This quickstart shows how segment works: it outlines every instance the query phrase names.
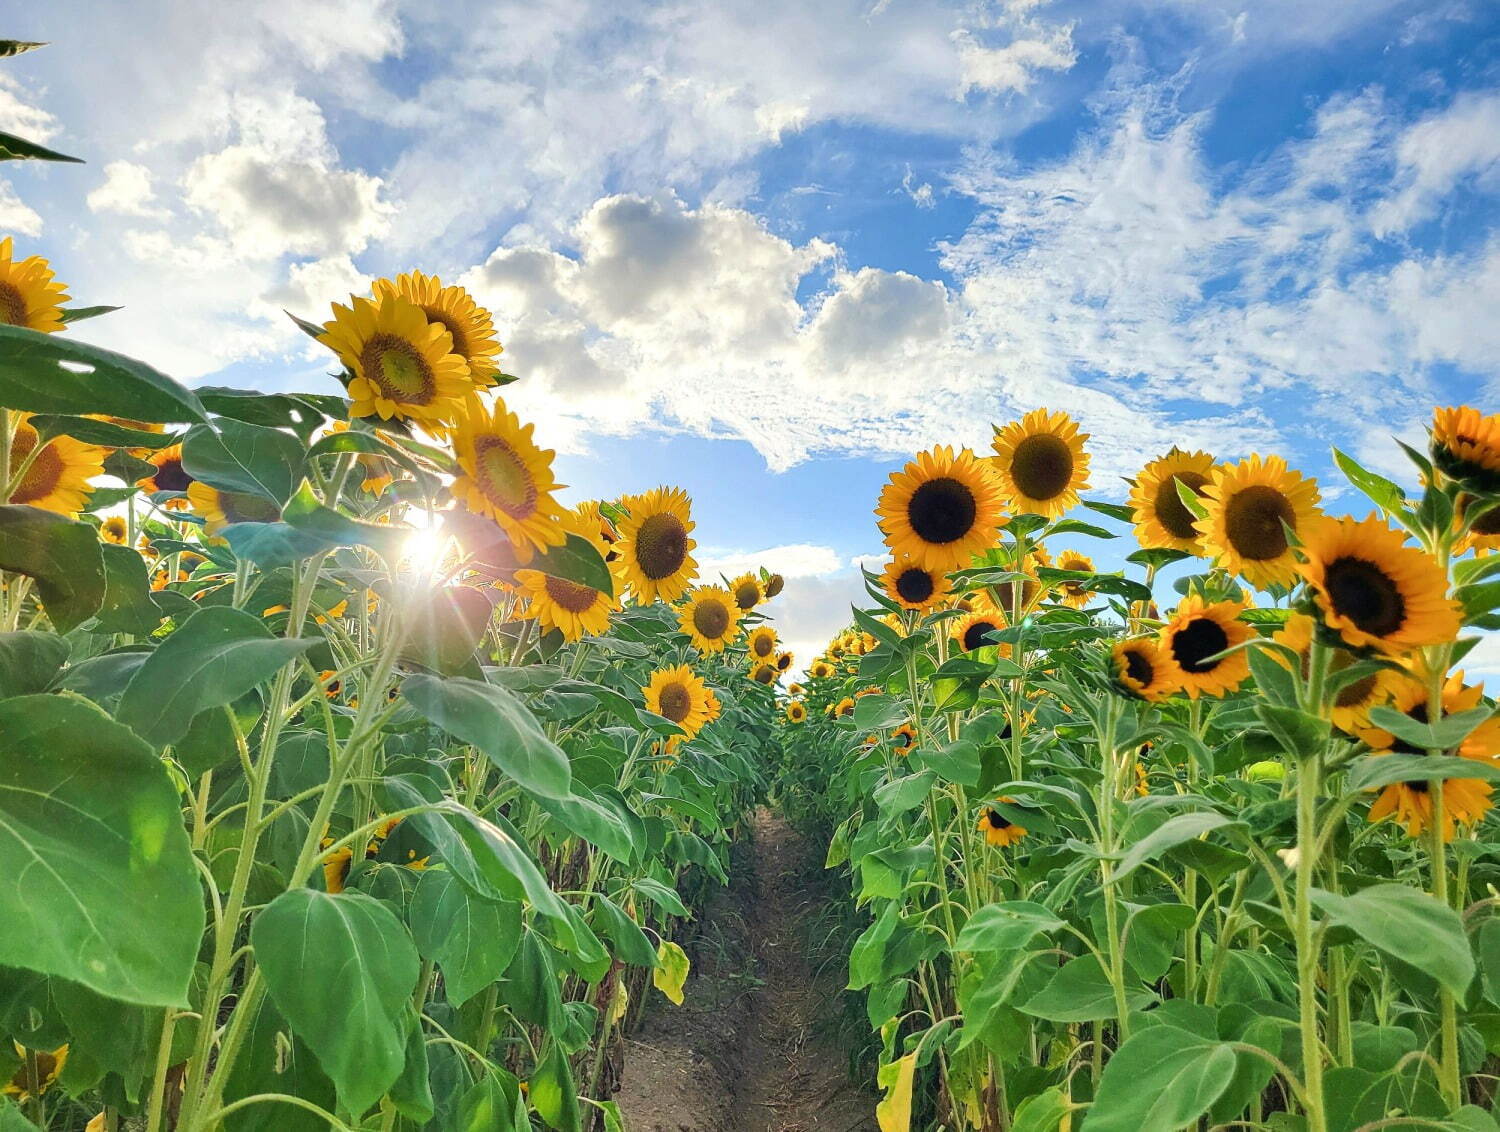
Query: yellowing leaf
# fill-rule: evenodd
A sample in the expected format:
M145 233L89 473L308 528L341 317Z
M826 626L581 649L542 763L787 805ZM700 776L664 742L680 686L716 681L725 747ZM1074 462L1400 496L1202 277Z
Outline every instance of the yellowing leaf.
M630 996L624 980L620 979L616 981L608 1019L611 1025L617 1023L625 1016L629 1006Z
M878 1081L886 1090L885 1096L875 1109L880 1132L909 1132L912 1108L912 1098L917 1056L915 1052L879 1068Z
M658 965L653 972L653 983L673 1004L681 1006L684 1000L683 989L690 967L690 962L682 948L673 942L663 940L658 949Z

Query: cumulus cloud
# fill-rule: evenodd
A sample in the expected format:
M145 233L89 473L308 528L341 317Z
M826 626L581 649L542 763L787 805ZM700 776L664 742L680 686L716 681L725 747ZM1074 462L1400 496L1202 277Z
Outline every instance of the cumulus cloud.
M153 204L155 196L151 181L151 172L145 165L123 160L110 162L104 167L105 180L87 195L86 203L93 212L111 212L133 217L158 217L164 215L164 210Z
M1429 115L1403 132L1396 147L1398 191L1378 204L1372 216L1372 229L1377 236L1403 231L1434 214L1440 201L1462 183L1472 181L1478 189L1491 192L1500 187L1500 92L1462 92L1446 107Z
M0 177L0 231L34 237L40 235L43 229L42 218L36 211L28 206L19 198L8 180Z
M776 546L754 551L739 551L700 547L696 553L700 576L707 578L722 575L732 578L741 574L765 569L791 580L824 576L838 572L844 566L840 556L832 547L804 543Z

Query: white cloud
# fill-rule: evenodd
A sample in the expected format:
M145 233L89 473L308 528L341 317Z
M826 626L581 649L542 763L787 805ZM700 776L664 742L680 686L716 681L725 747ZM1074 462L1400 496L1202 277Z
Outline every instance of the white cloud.
M32 104L30 100L35 97L21 81L8 74L0 73L0 131L15 134L27 140L43 144L52 140L59 130L59 122L55 115Z
M1424 118L1403 132L1396 146L1398 191L1375 208L1371 226L1378 237L1406 230L1435 213L1441 200L1461 183L1472 178L1478 188L1492 192L1500 187L1500 92L1463 92L1447 107Z
M166 212L153 204L155 195L151 182L151 172L145 165L122 160L109 162L104 168L105 179L98 187L89 193L86 199L88 207L95 212L111 212L134 217L162 217Z
M1068 70L1078 59L1072 40L1073 24L1041 30L1038 38L1016 38L1001 46L987 46L977 41L972 32L964 29L954 34L958 45L961 76L958 92L960 96L974 90L1002 93L1028 91L1036 80L1038 72Z
M824 576L838 572L844 566L840 556L832 547L810 544L789 544L752 551L736 551L700 547L695 554L701 578L714 578L721 574L731 579L743 573L765 569L789 579L801 579Z
M39 214L20 200L9 181L0 177L0 231L34 237L40 235L43 229L43 221Z

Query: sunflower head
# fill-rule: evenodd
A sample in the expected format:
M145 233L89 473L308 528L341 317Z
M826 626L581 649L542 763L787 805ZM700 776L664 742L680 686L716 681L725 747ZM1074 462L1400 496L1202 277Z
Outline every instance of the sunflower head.
M1468 494L1460 494L1455 504L1456 518L1461 534L1461 538L1454 551L1461 554L1471 550L1486 552L1500 549L1500 500L1493 496L1482 499Z
M523 425L498 397L490 409L476 397L468 398L453 434L454 453L460 468L450 490L471 512L492 518L511 540L518 563L527 564L536 552L567 541L555 493L562 485L557 484L552 471L554 451L542 449L533 440L534 424Z
M9 462L9 473L14 484L8 503L22 504L67 515L74 515L83 508L93 490L92 480L102 473L106 449L61 434L43 442L28 413L19 413L14 417Z
M935 572L946 572L967 564L971 557L993 546L998 530L1006 523L1000 487L991 471L967 448L955 455L951 447L939 446L920 454L891 477L881 494L876 514L887 545L897 559L907 559Z
M1254 630L1239 619L1246 606L1233 601L1207 602L1201 596L1195 595L1184 600L1161 631L1159 656L1170 665L1172 681L1193 698L1203 695L1222 695L1239 687L1249 675L1249 662L1244 649L1240 648L1226 656L1216 655L1243 644L1255 636Z
M1194 523L1205 549L1225 569L1257 586L1291 586L1297 577L1297 563L1287 532L1299 535L1318 518L1319 493L1314 482L1289 469L1282 458L1253 455L1244 461L1216 469L1202 492L1206 515Z
M0 1087L0 1096L12 1097L20 1104L25 1104L33 1098L41 1096L52 1086L67 1064L70 1048L67 1043L51 1051L40 1050L28 1051L18 1043L14 1043L17 1055L21 1060L21 1064L11 1078ZM35 1064L35 1071L31 1067L31 1059Z
M193 511L203 518L205 534L215 535L225 526L245 522L274 522L280 518L280 509L273 503L259 496L222 491L199 481L194 481L187 487L187 499Z
M454 351L452 337L442 324L430 322L421 307L393 293L375 301L353 296L349 307L333 304L334 318L326 324L319 340L334 350L352 376L348 386L351 416L414 420L430 425L444 425L461 414L464 398L474 387L466 361Z
M910 753L917 740L917 734L915 728L910 723L902 725L892 732L890 736L890 741L897 754L904 757Z
M1469 406L1436 408L1431 429L1431 452L1435 466L1451 479L1472 490L1492 494L1500 492L1500 414L1483 414Z
M737 607L743 612L751 611L765 600L767 595L759 578L751 573L745 573L734 579L729 586Z
M109 516L101 522L99 530L101 541L115 545L124 545L128 539L128 524L124 516Z
M703 681L686 664L654 672L648 685L643 688L646 708L678 725L689 739L695 736L708 721L710 704L709 691Z
M999 809L994 806L987 806L980 814L977 829L983 834L988 845L1001 848L1014 844L1027 834L1026 829L1014 823ZM997 801L999 805L1011 803L1014 799L1002 798Z
M779 595L783 590L785 583L784 577L778 573L771 573L766 576L764 583L765 598L770 599Z
M1329 657L1330 684L1336 683L1330 715L1333 725L1352 735L1368 726L1368 709L1389 702L1401 677L1395 666L1381 667L1350 680L1336 679L1356 663L1370 663L1358 654L1341 647L1333 647ZM1302 674L1305 679L1309 673L1311 644L1318 631L1318 622L1307 613L1293 610L1285 623L1273 636L1272 641L1298 654ZM1283 653L1273 651L1270 656L1285 667L1291 666Z
M730 592L722 587L700 586L692 591L687 602L677 611L682 632L688 635L696 648L707 653L719 652L739 636L741 629L741 611Z
M751 664L774 663L777 646L777 633L769 626L761 625L752 630L747 637L746 647Z
M1091 558L1077 551L1066 550L1060 554L1056 565L1056 569L1093 574L1096 566ZM1062 582L1062 599L1064 603L1075 608L1085 608L1091 599L1091 594L1078 579Z
M586 636L598 636L608 631L611 612L619 607L618 600L591 587L532 569L522 569L515 572L515 585L529 600L525 616L535 617L544 630L557 629L566 641L575 642Z
M806 705L800 700L793 700L786 707L786 718L790 723L797 724L805 722L807 715Z
M775 668L780 674L790 670L794 662L795 658L793 653L789 651L781 651L776 654L774 662Z
M1169 453L1147 464L1136 477L1129 500L1137 538L1144 549L1173 549L1192 554L1204 553L1196 527L1196 517L1181 501L1178 484L1199 495L1216 470L1213 457L1203 452L1184 452L1174 447Z
M494 386L498 372L497 359L503 348L495 336L491 313L477 304L468 291L459 285L445 285L436 277L413 271L391 279L378 279L371 290L378 301L396 296L418 306L431 324L439 326L449 334L452 352L467 362L471 379L478 388Z
M1112 647L1110 660L1112 677L1116 686L1127 694L1153 702L1160 702L1177 690L1174 680L1175 665L1162 654L1159 642L1153 638L1141 637L1118 642Z
M778 671L774 663L760 663L752 666L748 673L749 678L755 682L767 686L775 684L778 678Z
M146 492L185 492L194 479L184 470L181 444L173 444L152 452L146 459L153 467L153 473L137 481L136 485Z
M1083 446L1089 435L1080 433L1077 424L1065 413L1038 409L996 431L993 442L995 456L989 461L996 472L1012 510L1056 519L1078 502L1080 491L1088 487L1089 457Z
M629 517L620 524L620 541L617 546L621 556L622 570L630 588L639 603L648 604L656 600L675 601L685 592L696 575L697 565L691 554L697 543L690 537L695 525L690 517L690 499L681 488L659 487L643 494L632 496L623 501Z
M852 717L855 709L855 699L851 697L844 697L832 708L832 713L835 717L840 718Z
M0 323L48 333L63 330L62 307L70 298L62 284L56 282L48 260L34 255L18 262L13 259L13 238L5 237L0 243Z
M809 668L809 677L813 679L826 679L832 677L835 673L835 667L825 659L819 658L812 663Z
M1006 627L1006 620L994 611L981 610L953 619L950 629L951 637L962 652L970 652L983 647L995 647L995 642L989 639L989 634L1000 631ZM1002 654L1009 651L1009 646L1001 645Z
M923 611L939 606L952 593L952 585L946 573L923 566L911 558L897 558L888 563L882 571L881 584L885 594L905 609Z

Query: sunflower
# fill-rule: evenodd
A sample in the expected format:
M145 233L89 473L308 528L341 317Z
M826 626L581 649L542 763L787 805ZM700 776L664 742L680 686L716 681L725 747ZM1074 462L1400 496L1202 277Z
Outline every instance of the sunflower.
M115 545L124 545L128 539L128 524L125 517L116 515L108 517L102 521L99 530L101 541Z
M774 666L779 674L790 670L794 662L795 658L794 654L789 651L781 651L776 654L774 661Z
M1405 545L1405 536L1373 516L1359 522L1351 518L1325 519L1305 533L1302 553L1306 561L1297 568L1313 593L1325 624L1353 649L1372 647L1398 655L1422 646L1454 641L1461 626L1458 606L1447 597L1447 576L1441 566L1421 549Z
M524 616L534 617L544 630L557 629L566 641L575 642L586 636L598 636L608 631L611 612L619 606L618 600L594 588L532 569L515 570L515 585L528 599L529 604Z
M808 670L810 679L825 679L831 677L835 674L834 666L825 659L820 658L813 661Z
M967 614L951 621L950 635L962 651L969 652L982 647L993 647L995 643L987 639L988 634L1004 629L1006 625L1004 619L994 612L982 610Z
M1237 619L1246 608L1242 603L1228 601L1209 603L1195 594L1184 600L1160 632L1160 656L1171 663L1173 681L1193 699L1201 695L1221 695L1237 688L1249 675L1249 661L1244 649L1239 649L1228 656L1214 659L1215 655L1242 644L1255 636L1254 629Z
M791 683L787 689L788 695L792 697L802 697L805 693L805 689L800 683Z
M741 611L748 612L764 601L766 597L761 581L754 574L746 573L733 580L730 584L730 590L737 606Z
M193 481L187 487L187 498L193 510L204 519L205 534L214 535L227 525L245 522L274 522L280 518L280 510L274 503L257 496L222 491L199 481Z
M708 721L709 692L702 679L695 675L690 667L684 665L654 672L648 685L643 688L646 708L678 725L689 739L695 736Z
M16 1102L23 1105L35 1096L42 1096L55 1081L66 1065L70 1047L65 1044L49 1052L40 1050L31 1051L35 1061L35 1074L34 1078L28 1059L28 1050L13 1040L16 1053L22 1062L10 1080L0 1087L0 1096L14 1098ZM0 247L8 245L10 241L6 239Z
M12 239L7 237L0 241L0 323L48 333L63 330L62 305L70 299L63 284L55 282L48 260L34 255L18 262L13 259Z
M777 634L771 627L763 625L757 627L749 633L746 644L748 655L751 663L774 663L777 643Z
M1429 671L1420 661L1394 683L1390 706L1420 723L1429 722ZM1441 695L1442 715L1449 716L1480 707L1484 702L1483 687L1465 684L1463 671L1454 671L1444 678ZM1463 757L1490 760L1500 757L1500 715L1487 720L1471 732L1458 747L1457 753ZM1410 748L1383 729L1367 727L1359 731L1359 737L1375 750L1396 750L1409 754L1425 754L1425 751Z
M850 717L854 714L855 706L855 699L851 697L844 697L833 707L832 712L834 716L839 718Z
M620 556L616 547L619 537L614 524L605 514L600 501L588 501L576 505L564 518L565 527L587 539L613 569Z
M681 488L658 487L647 493L630 497L623 502L630 516L620 525L620 549L624 575L639 604L649 604L658 599L669 602L677 600L687 589L696 575L696 561L690 556L697 543L690 537L694 524L690 517L690 499Z
M765 598L770 599L776 597L782 592L785 582L784 577L778 573L771 573L765 577L764 586Z
M1184 452L1174 447L1170 452L1146 465L1137 476L1128 503L1133 513L1136 535L1142 547L1172 549L1202 555L1203 549L1195 526L1196 516L1181 502L1177 485L1181 484L1196 494L1208 483L1215 469L1213 456L1203 452Z
M1478 410L1468 406L1435 409L1431 432L1431 451L1434 464L1450 478L1474 490L1491 494L1500 491L1500 414L1481 415Z
M1335 694L1330 714L1333 725L1352 735L1368 725L1369 708L1389 702L1402 677L1396 668L1383 668L1342 686ZM1292 612L1283 627L1272 636L1273 641L1295 651L1301 658L1301 668L1304 678L1308 675L1311 643L1317 628L1316 620L1306 613ZM1334 647L1329 656L1329 674L1334 675L1358 662L1362 658L1346 649ZM1272 652L1273 659L1287 667L1291 667L1283 654Z
M741 630L741 613L730 592L721 587L699 586L692 591L688 600L678 611L681 631L689 636L694 647L706 653L719 652L738 637Z
M323 670L318 673L318 681L326 698L336 700L342 688L342 682L335 670Z
M775 684L778 678L778 671L773 663L760 663L752 666L747 675L753 681L767 686Z
M1069 550L1061 552L1057 562L1056 569L1078 572L1093 573L1095 569L1094 561L1080 552ZM1091 599L1091 593L1083 587L1080 581L1070 580L1060 584L1063 594L1062 601L1069 606L1080 609L1086 607Z
M1038 409L994 432L993 446L996 456L990 460L1013 511L1035 514L1051 519L1058 518L1078 502L1080 491L1088 487L1089 457L1082 448L1089 435L1079 433L1077 424L1065 413Z
M1301 533L1317 519L1319 494L1315 483L1288 468L1282 457L1252 455L1247 460L1215 469L1201 496L1207 515L1195 522L1205 553L1216 558L1220 566L1259 587L1272 585L1291 586L1297 578L1296 560L1286 532Z
M1111 649L1111 672L1116 685L1128 694L1153 702L1160 702L1177 690L1174 673L1175 665L1161 653L1160 643L1156 639L1144 637L1117 642Z
M1492 497L1483 501L1469 494L1460 494L1455 503L1456 519L1461 535L1454 549L1454 554L1463 554L1470 550L1485 552L1500 549L1500 504L1479 513L1476 518L1469 518L1469 512L1477 507L1497 501Z
M85 506L93 488L90 481L102 473L106 449L62 434L42 443L29 413L19 413L14 417L9 462L9 474L13 478L26 466L7 501L12 504L23 504L68 515L74 515Z
M559 488L552 471L553 451L540 448L533 439L534 424L523 425L498 397L490 410L476 396L466 400L464 413L458 418L453 438L454 452L461 469L450 490L472 512L492 518L510 539L519 563L529 562L536 550L564 543L567 535L560 521L562 513L553 493Z
M904 724L890 734L890 742L898 755L904 756L908 755L915 744L917 739L917 734L913 726L909 724Z
M436 277L413 271L391 279L378 279L371 290L377 302L396 296L419 307L430 323L438 325L449 333L452 352L467 362L472 382L481 389L494 386L499 369L495 359L504 350L495 336L491 313L477 304L468 291L459 285L445 285Z
M986 807L979 818L977 828L983 834L988 845L1003 848L1016 842L1026 835L1026 829L1013 823L999 811L991 807ZM1014 799L1000 798L999 803L1010 803Z
M969 558L993 546L998 529L1007 523L999 483L987 465L966 448L955 455L949 446L939 446L918 455L899 472L893 473L880 495L877 512L884 539L896 558L906 558L939 573L967 565Z
M189 485L195 482L193 477L184 470L181 444L174 444L152 452L146 459L155 469L152 474L136 481L136 486L147 492L186 492Z
M473 388L467 363L453 349L453 338L441 324L429 322L422 308L394 294L376 301L352 296L351 307L333 304L334 316L318 340L334 350L352 375L348 388L351 416L408 419L439 425L448 423L461 414L464 396Z
M921 611L938 606L952 591L952 584L944 572L927 568L908 558L896 558L886 565L881 576L882 588L887 595L905 609Z
M794 700L786 706L786 718L790 723L797 724L804 723L807 717L807 712L805 704L799 700Z

